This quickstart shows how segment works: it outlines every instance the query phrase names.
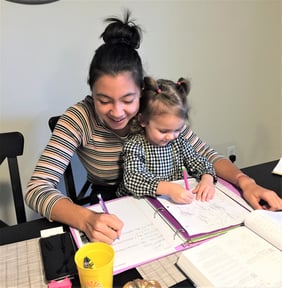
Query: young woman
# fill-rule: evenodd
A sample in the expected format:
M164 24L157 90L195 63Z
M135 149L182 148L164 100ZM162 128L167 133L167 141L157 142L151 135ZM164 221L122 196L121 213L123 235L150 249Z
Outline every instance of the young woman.
M49 141L38 162L28 184L25 199L27 204L34 210L51 220L55 220L74 227L84 232L90 240L111 243L120 235L123 225L122 221L116 215L96 213L73 203L57 189L57 185L74 153L76 152L87 171L89 180L93 183L93 193L100 193L103 189L105 200L116 196L114 192L122 177L122 164L120 160L123 143L128 139L131 121L138 112L141 89L143 85L143 69L141 60L136 50L140 46L141 32L138 26L129 19L129 12L123 21L112 18L106 20L110 22L101 36L105 42L96 51L90 66L88 83L92 94L66 110L58 122ZM273 192L259 186L251 179L242 173L229 160L224 158L203 142L189 129L185 136L197 151L208 158L214 165L217 175L236 185L242 189L244 197L255 208L263 208L258 204L261 199L267 201L270 209L282 209L282 200Z
M158 195L168 195L175 203L191 203L195 193L198 200L207 201L213 198L215 191L214 183L216 182L216 177L214 169L211 163L204 157L197 153L191 144L185 137L185 130L187 130L188 118L188 110L187 99L190 89L190 82L184 78L180 78L176 84L172 81L161 79L155 81L153 78L145 77L136 127L132 126L132 132L133 136L125 143L123 152L124 168L124 173L123 180L117 192L118 196L125 195L132 195L138 198L146 196L156 197ZM183 178L182 166L186 168L192 176L198 179L199 183L193 191L188 191L180 185L172 182Z

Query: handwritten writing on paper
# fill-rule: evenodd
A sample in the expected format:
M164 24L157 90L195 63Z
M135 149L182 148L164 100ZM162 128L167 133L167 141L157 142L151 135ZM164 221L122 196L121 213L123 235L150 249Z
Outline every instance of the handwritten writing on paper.
M243 223L245 216L250 212L240 206L217 188L213 199L207 202L199 201L195 199L191 204L183 204L183 205L172 203L168 197L158 197L158 199L162 204L178 221L188 232L192 236L200 233L204 233L220 229L223 227L227 227ZM197 184L192 178L190 188L193 189Z
M110 212L117 215L125 223L120 238L115 240L113 244L115 255L114 269L115 273L120 272L129 268L131 263L137 263L142 264L148 262L148 254L151 260L159 258L161 256L167 255L175 252L175 247L182 243L181 239L177 240L174 239L174 233L168 225L161 219L157 217L154 217L154 210L143 200L134 199L133 197L123 198L123 201L108 201L107 206Z

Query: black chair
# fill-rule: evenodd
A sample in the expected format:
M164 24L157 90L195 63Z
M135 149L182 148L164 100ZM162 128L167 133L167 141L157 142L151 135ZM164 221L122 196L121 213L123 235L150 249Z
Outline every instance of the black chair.
M64 179L67 196L71 198L73 202L79 205L84 205L90 203L91 203L91 197L88 192L91 185L90 181L86 180L79 193L78 195L77 193L74 178L72 164L72 160L67 167L64 174ZM49 125L50 130L53 131L60 117L61 116L54 116L50 118L48 123Z
M8 162L8 164L10 177L13 196L15 211L16 213L17 223L22 223L26 222L26 215L23 196L20 176L17 157L23 154L24 143L24 139L23 135L19 132L9 132L5 133L0 133L0 166L6 158ZM1 226L9 226L1 220Z

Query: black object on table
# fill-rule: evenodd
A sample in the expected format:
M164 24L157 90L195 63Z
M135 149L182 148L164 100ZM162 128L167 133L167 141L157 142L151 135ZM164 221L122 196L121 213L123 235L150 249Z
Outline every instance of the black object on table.
M62 226L62 224L57 222L50 222L45 218L40 218L42 219L38 219L23 223L16 225L4 227L0 229L0 245L2 245L28 240L34 238L40 237L40 231L44 229L54 228L55 227Z

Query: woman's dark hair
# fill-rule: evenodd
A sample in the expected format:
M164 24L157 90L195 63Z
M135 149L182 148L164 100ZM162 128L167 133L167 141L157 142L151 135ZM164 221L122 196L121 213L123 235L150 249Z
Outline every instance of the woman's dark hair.
M107 18L104 22L110 22L100 37L104 40L104 43L96 50L90 66L88 80L91 91L95 82L103 75L110 75L114 76L122 72L131 72L133 79L134 77L135 84L142 89L143 83L143 68L141 59L136 49L139 49L141 38L141 29L135 24L133 20L130 20L130 11L126 10L124 18L124 21L117 18Z

